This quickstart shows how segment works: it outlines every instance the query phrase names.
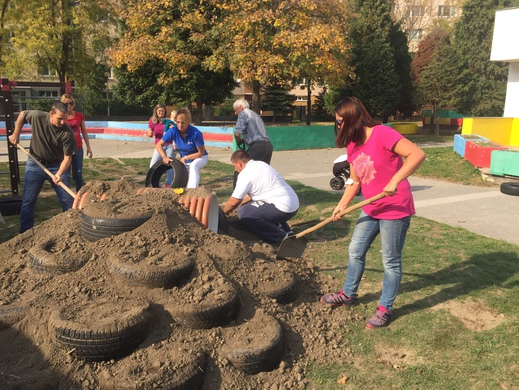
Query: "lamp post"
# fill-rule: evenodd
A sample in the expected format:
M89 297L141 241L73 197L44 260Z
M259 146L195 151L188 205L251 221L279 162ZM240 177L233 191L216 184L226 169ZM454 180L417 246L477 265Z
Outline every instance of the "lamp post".
M109 86L109 81L110 73L108 72L106 72L105 75L107 79L106 83L107 91L107 112L109 118L110 116L110 102L109 91L110 93Z

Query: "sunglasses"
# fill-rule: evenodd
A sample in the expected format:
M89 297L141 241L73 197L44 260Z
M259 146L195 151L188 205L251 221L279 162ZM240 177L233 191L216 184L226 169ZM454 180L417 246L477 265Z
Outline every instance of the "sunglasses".
M343 122L343 119L337 119L335 120L336 124L340 126Z
M74 103L73 102L69 102L67 103L63 103L66 104L68 106L74 106Z

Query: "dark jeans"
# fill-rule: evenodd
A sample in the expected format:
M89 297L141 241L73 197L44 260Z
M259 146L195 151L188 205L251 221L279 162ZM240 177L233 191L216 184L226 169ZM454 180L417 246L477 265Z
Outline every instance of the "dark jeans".
M75 182L76 192L80 190L83 185L82 169L83 167L84 150L82 149L78 149L76 154L72 155L72 162L71 166L72 172L72 178L73 176Z
M254 160L258 161L262 161L268 164L270 164L272 156L273 150L273 144L269 141L256 141L248 145L248 150L246 150L250 157ZM235 171L233 179L233 190L236 186L237 178L239 173Z
M290 229L286 222L296 215L297 211L286 213L279 210L272 204L261 201L253 201L239 207L237 211L238 217L245 227L250 231L255 234L268 243L273 244L281 242L286 236Z
M59 186L55 185L51 178L29 157L26 162L22 201L20 216L20 232L23 232L34 227L34 214L37 198L45 181L48 180L51 184L57 195L62 207L63 212L71 209L73 204L73 199L69 193ZM45 166L51 173L56 174L59 169L60 163L56 164L48 165ZM68 187L70 187L70 176L67 171L61 178L62 182Z

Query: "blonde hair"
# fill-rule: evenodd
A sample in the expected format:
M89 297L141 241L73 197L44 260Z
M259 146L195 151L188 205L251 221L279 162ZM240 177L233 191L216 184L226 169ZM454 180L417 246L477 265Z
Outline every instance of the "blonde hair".
M184 116L184 117L189 125L190 124L192 123L192 117L190 112L189 109L185 108L180 108L177 112L176 116L175 117L175 122L176 122L178 117L180 116Z
M74 107L76 103L75 104L75 100L72 95L73 94L66 93L61 96L60 101L63 102L67 99L73 100L72 101Z

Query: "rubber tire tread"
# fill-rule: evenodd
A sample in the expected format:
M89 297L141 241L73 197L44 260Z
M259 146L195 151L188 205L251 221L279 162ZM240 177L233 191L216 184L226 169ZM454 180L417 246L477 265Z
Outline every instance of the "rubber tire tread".
M236 369L245 373L253 375L265 371L270 371L276 367L281 359L284 347L284 335L280 324L276 321L276 334L273 340L271 340L267 346L261 349L237 349L227 354L227 358Z
M59 275L76 271L83 267L88 261L89 257L82 259L72 259L66 264L58 264L55 255L38 246L30 249L27 254L28 256L29 267L35 272L40 274Z
M296 281L295 276L290 272L291 280L287 284L276 290L268 291L264 291L263 293L270 298L274 299L278 302L282 304L286 304L292 302L297 298Z
M90 241L96 241L105 238L118 235L127 232L131 231L143 224L151 218L151 214L145 216L133 218L97 218L89 216L83 211L81 214L81 233L84 238Z
M49 320L49 328L57 345L66 350L74 350L74 354L78 357L86 361L106 361L123 357L133 352L144 340L148 334L148 330L152 317L150 311L145 308L135 315L128 318L123 322L118 322L116 326L106 327L102 329L89 329L87 325L74 322L63 319L60 310L53 311Z
M12 305L0 307L0 331L8 328L15 324L21 320L25 317L26 311L22 306Z
M515 196L519 196L519 183L513 182L502 182L500 186L500 191L504 194Z
M226 302L225 301L214 306L204 306L198 307L194 305L188 307L182 306L174 306L168 310L176 322L189 329L209 329L214 327L223 326L235 319L238 314L240 307L240 301L239 296L235 290Z
M169 188L182 188L186 187L188 180L188 172L186 167L183 163L176 159L175 159L170 162L169 166L164 165L162 161L159 161L152 166L149 170L146 176L145 183L145 187L149 187L160 188L160 180L163 174L172 169L174 170L174 174L172 182Z
M6 216L19 215L21 210L22 201L22 197L12 196L2 196L0 199L0 212L2 216Z
M142 269L137 266L126 265L119 262L108 261L110 266L115 275L127 281L131 285L145 286L152 288L162 288L167 289L180 285L189 278L195 266L195 262L192 260L188 260L184 263L170 266L171 267L155 267L147 266L146 269Z

